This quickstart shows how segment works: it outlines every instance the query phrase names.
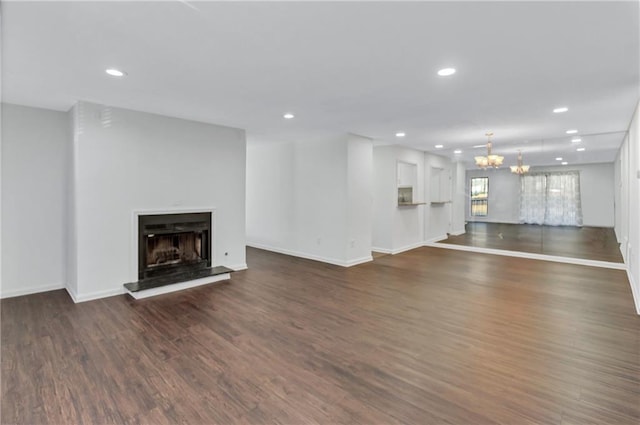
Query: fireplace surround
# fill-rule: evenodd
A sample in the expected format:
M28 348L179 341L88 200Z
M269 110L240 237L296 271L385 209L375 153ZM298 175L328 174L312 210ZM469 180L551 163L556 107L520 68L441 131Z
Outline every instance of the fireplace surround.
M133 297L138 299L223 280L228 280L233 270L223 266L211 267L215 261L213 253L214 237L214 209L206 210L171 211L161 212L134 212L133 231L134 237L132 249L136 255L134 263L137 267L136 281L124 284L126 291Z

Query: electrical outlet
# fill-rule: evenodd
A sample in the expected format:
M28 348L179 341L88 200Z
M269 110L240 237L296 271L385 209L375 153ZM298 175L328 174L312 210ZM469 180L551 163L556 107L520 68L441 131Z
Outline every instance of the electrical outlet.
M355 244L355 239L351 239L350 242L350 247L353 248L354 248Z

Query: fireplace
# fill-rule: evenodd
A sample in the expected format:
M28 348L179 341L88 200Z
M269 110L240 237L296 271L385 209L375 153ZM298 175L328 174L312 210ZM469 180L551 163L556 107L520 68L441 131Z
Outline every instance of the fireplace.
M211 267L212 260L211 249L211 212L201 213L165 214L138 215L138 279L140 280L176 274L190 273L194 271Z
M134 220L137 221L138 231L132 235L132 244L137 238L138 272L137 281L125 283L124 288L134 299L140 299L221 281L228 281L233 270L222 265L212 266L215 261L212 250L214 243L213 228L215 209L202 212L177 212L141 214L134 211Z

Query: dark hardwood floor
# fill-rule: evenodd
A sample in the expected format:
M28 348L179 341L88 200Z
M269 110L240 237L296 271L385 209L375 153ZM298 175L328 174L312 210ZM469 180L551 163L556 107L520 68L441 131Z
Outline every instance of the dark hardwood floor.
M638 424L640 420L640 318L635 311L625 271L424 247L347 269L248 248L249 270L232 274L232 281L136 301L124 295L74 305L64 290L1 300L1 423L6 424L73 424L86 423L165 424L302 423L427 424Z
M441 243L541 254L619 263L624 263L613 228L591 227L554 226L544 226L525 224L515 224L470 222L465 225L466 234L456 236L450 236Z

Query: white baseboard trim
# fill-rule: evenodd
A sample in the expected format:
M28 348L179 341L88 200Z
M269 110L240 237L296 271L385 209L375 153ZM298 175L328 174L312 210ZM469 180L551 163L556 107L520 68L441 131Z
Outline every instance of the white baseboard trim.
M126 291L129 295L136 299L142 299L150 297L174 292L195 287L204 285L224 280L229 280L231 276L229 272L224 274L216 275L184 282L177 283L160 287L143 290L135 292Z
M634 279L632 274L631 274L629 269L627 267L627 275L631 288L632 295L637 314L640 315L640 293L638 293L638 289L637 284Z
M392 249L390 253L394 255L418 248L423 246L425 242L417 242L412 244L404 246L404 247Z
M74 303L78 303L114 296L123 294L126 292L124 287L119 288L93 292L84 294L77 294L69 288L65 288L74 302Z
M368 256L362 257L358 259L353 259L346 262L344 263L348 264L344 267L351 267L357 265L362 264L373 261L373 257L370 255Z
M68 294L74 303L78 303L77 298L77 296L73 290L67 286L65 288Z
M622 257L623 257L623 261L627 262L627 254L628 244L628 240L629 239L625 238L619 243L619 247Z
M502 224L524 224L517 221L501 220L497 221L493 220L484 220L470 219L466 219L467 224L468 223L481 223Z
M515 257L555 262L572 264L622 270L627 270L627 266L623 263L616 263L596 260L592 260L532 253L511 251L487 248L474 247L459 245L439 243L432 243L428 242L424 245L437 248L450 249L464 251L487 254Z
M247 246L255 248L269 251L291 256L307 259L344 267L349 267L364 263L364 262L373 261L372 256L364 257L358 259L346 261L324 257L290 250L270 246L251 242L247 242Z
M438 242L444 240L448 238L448 235L446 234L442 235L440 235L433 238L431 238L425 241L423 245L426 246L430 246L427 244L430 244Z
M383 248L377 247L373 247L371 248L372 252L374 252L386 254L390 254L394 255L424 246L424 242L417 242L403 247L392 249Z
M247 264L245 263L241 263L243 264L224 266L236 271L247 270L248 268Z
M65 289L65 284L50 284L46 285L28 288L23 288L0 292L0 299L10 298L15 297L26 295L36 294L37 293L46 292L54 290Z
M457 236L465 234L467 232L463 229L461 230L459 230L450 232L450 235L453 236Z

